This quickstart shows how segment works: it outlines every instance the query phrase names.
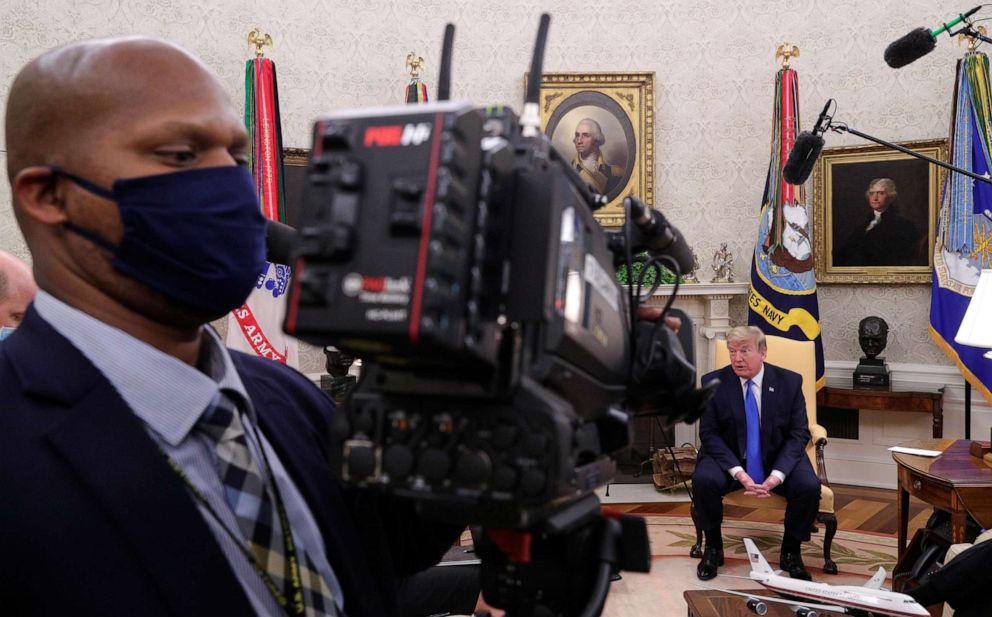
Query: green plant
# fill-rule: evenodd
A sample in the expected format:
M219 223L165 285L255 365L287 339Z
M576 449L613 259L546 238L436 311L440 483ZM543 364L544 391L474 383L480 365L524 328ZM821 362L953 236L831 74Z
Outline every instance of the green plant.
M642 276L640 283L644 286L650 286L654 284L657 279L658 271L656 267L648 268L645 272L645 264L651 258L646 251L634 256L632 268L634 277L630 279L626 265L621 265L617 270L616 277L618 282L624 285L635 283ZM677 280L675 274L666 268L661 268L661 282L668 284L674 283Z

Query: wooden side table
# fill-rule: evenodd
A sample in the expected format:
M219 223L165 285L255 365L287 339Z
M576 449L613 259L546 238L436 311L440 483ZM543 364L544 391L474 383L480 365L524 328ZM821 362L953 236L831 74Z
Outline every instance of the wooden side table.
M869 389L843 388L827 386L817 392L817 405L853 409L864 409L880 411L911 412L929 413L932 417L932 436L936 439L942 438L943 418L942 400L944 389L934 392L877 390Z
M897 464L898 482L898 537L897 546L899 558L905 553L907 539L909 499L910 495L951 514L952 532L952 543L964 542L968 515L972 516L983 528L992 527L992 470L979 458L969 454L970 440L914 440L900 445L905 447L941 451L941 456L932 458L893 452L893 458Z

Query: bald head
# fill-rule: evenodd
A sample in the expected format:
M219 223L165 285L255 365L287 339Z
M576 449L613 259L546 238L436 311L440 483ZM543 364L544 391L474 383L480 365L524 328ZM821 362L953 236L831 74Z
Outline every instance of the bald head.
M17 75L11 87L6 111L7 169L13 192L14 211L33 256L39 285L47 289L47 266L52 250L50 244L58 239L64 219L77 217L75 199L65 200L64 191L57 190L48 166L55 165L107 188L117 179L173 171L218 141L236 145L244 141L244 125L218 81L204 64L184 50L168 42L144 37L117 37L76 42L47 52L28 63ZM52 208L59 210L65 217L55 216ZM52 207L43 213L38 204ZM107 237L115 237L112 228Z
M181 96L184 90L211 88L225 98L219 84L202 62L175 45L156 39L141 37L115 37L77 42L45 53L31 61L19 72L10 89L5 120L8 155L8 174L12 182L22 168L52 164L69 165L86 155L93 140L105 127L139 117L146 104L165 88Z
M233 167L246 161L248 148L245 124L217 79L201 61L171 43L143 37L122 37L83 41L47 52L24 66L11 85L6 112L8 173L11 184L14 212L31 254L38 287L85 312L127 324L148 318L154 324L195 321L184 304L172 302L163 294L115 266L115 253L124 240L125 216L133 216L118 199L84 187L94 185L112 191L116 181L216 167ZM130 225L133 241L142 242L143 227ZM194 190L180 179L183 189ZM141 326L156 327L143 320Z
M37 290L30 268L22 261L16 257L4 251L0 251L0 327L15 327L19 324L28 305L32 301Z

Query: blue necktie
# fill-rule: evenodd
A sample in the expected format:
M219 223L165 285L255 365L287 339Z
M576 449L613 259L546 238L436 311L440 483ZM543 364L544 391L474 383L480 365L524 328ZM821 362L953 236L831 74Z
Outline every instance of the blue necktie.
M762 460L760 426L760 421L757 402L752 388L754 384L752 380L748 380L746 384L745 407L747 431L746 454L746 472L756 484L764 483L765 475Z

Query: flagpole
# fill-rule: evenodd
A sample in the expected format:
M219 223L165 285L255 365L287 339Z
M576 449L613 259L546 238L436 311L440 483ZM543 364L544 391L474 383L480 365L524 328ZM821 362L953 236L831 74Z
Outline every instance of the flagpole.
M264 217L270 222L285 222L285 205L283 155L276 68L271 59L265 57L265 49L274 47L272 36L255 27L246 37L253 56L244 62L245 78L244 119L250 145L247 164L254 181L259 206ZM299 366L297 342L282 331L281 324L285 310L285 297L292 275L292 269L289 265L273 262L271 256L267 256L267 261L257 280L254 288L241 306L228 314L228 329L224 344L233 349L283 363L295 368Z
M789 64L800 57L800 48L786 41L776 48L775 59L781 61L781 67L775 74L772 116L770 157L758 214L757 234L750 262L750 282L747 323L761 329L765 334L813 343L816 368L812 391L818 390L825 385L823 350L814 266L813 231L809 221L810 205L805 187L793 185L785 180L783 165L790 151L794 149L800 129L799 75Z
M970 383L966 378L965 383L965 430L964 437L967 441L971 439L971 392L972 388Z
M988 267L990 256L988 249L982 242L992 230L989 225L992 215L986 191L963 175L948 177L948 188L943 195L940 212L938 234L933 256L933 280L931 285L930 334L941 348L959 368L965 380L964 436L970 440L972 431L971 398L974 389L992 404L992 366L984 356L983 350L956 342L964 317L972 305L980 277L975 281L967 273L974 269L978 271ZM985 123L992 112L992 103L987 86L990 76L987 56L973 47L974 40L969 40L969 50L957 66L951 116L950 163L973 171L988 172L992 167L988 157L990 135Z

